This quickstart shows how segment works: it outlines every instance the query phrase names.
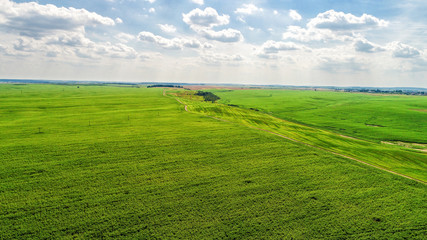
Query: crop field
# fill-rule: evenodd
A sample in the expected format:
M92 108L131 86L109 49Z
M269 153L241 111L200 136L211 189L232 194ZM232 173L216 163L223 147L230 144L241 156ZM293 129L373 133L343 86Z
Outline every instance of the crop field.
M424 239L427 233L427 188L424 184L333 153L359 158L373 165L412 177L421 181L426 181L426 153L398 145L382 144L377 141L391 140L425 143L425 125L416 127L412 121L407 121L407 128L400 128L398 133L379 132L374 136L360 128L349 113L346 130L336 130L365 140L348 138L327 130L327 118L309 121L309 116L270 104L270 96L249 101L244 95L234 99L233 92L216 92L222 103L239 105L243 108L201 101L201 97L184 90L125 86L55 85L22 85L0 84L0 239L83 239L103 238L126 239L329 239ZM412 109L426 109L420 99L417 104L409 101L397 104L407 104ZM389 127L388 122L379 118L367 123ZM418 114L418 121L426 121L424 111L412 111ZM394 128L405 122L400 117ZM293 122L284 121L275 117L299 121ZM382 114L386 115L391 107L387 106ZM281 134L297 141L284 138L274 134ZM386 134L397 134L393 139ZM283 94L272 90L270 94ZM272 112L273 116L262 112Z
M220 103L237 105L246 108L256 108L261 111L269 113L279 118L301 123L359 138L380 141L400 141L427 144L427 98L423 96L389 95L381 95L324 91L268 90L212 90L215 94L221 97Z
M297 123L284 120L259 111L259 109L252 107L248 109L238 107L234 104L211 104L205 102L190 92L179 92L175 94L181 98L181 101L188 105L188 110L228 121L240 124L244 126L257 129L275 134L294 141L350 158L388 170L426 182L427 180L427 153L422 149L405 146L389 144L385 144L354 138Z

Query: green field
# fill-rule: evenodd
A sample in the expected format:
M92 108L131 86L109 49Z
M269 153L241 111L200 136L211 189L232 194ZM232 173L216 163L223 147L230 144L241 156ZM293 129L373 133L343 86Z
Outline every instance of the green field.
M10 85L2 84L0 91L0 237L6 239L91 239L95 238L158 239L317 239L321 238L332 239L424 239L427 233L427 185L331 153L327 151L289 140L259 129L286 134L301 141L353 156L364 157L371 162L425 180L425 154L419 151L345 138L331 132L283 121L257 111L198 101L197 97L170 90L164 97L163 89L103 86L43 85ZM175 99L174 92L187 107L189 112ZM346 142L348 150L338 147ZM385 159L377 159L382 153ZM404 162L409 156L412 161Z
M177 94L184 103L188 105L188 109L193 112L221 119L242 125L248 127L270 132L284 137L294 141L327 151L342 155L388 170L426 182L427 180L427 154L420 149L409 148L406 146L394 145L357 139L306 125L280 119L265 113L254 107L247 109L238 107L234 104L218 104L206 103L196 96L187 91L183 93L179 92ZM263 102L261 97L258 102Z
M246 108L256 108L280 118L313 126L347 135L369 140L386 141L396 141L411 142L427 144L427 97L423 96L389 95L377 95L369 94L323 91L269 90L210 90L221 98L220 103L237 105Z

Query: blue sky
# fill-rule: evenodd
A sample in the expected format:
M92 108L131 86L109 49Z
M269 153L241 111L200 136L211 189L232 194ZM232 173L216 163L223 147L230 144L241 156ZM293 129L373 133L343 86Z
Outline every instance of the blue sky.
M260 84L402 87L427 87L427 2L419 0L395 1L369 1L365 0L339 1L305 0L293 1L289 0L273 1L261 0L247 1L193 0L172 1L162 0L102 0L80 1L20 1L0 0L0 78L18 78L115 81Z

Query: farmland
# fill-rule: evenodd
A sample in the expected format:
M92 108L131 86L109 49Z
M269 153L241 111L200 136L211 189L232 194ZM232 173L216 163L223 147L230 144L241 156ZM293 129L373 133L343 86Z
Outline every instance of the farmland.
M18 238L119 238L162 239L185 238L202 239L317 238L340 239L404 238L421 239L425 237L427 220L426 185L323 150L325 149L360 158L370 163L425 181L426 157L422 152L401 147L342 137L327 130L324 119L310 122L308 116L298 118L297 111L288 111L265 100L249 101L244 97L234 99L230 92L215 92L223 103L240 105L244 108L203 102L201 98L183 90L164 90L160 88L57 85L15 85L1 84L0 92L0 236L7 239ZM416 131L426 132L422 126L411 132L409 128L401 130L395 140L425 143L425 136ZM383 140L387 132L380 139L360 130L356 133L348 134L370 140ZM311 126L276 119L294 113L293 119ZM311 145L306 145L277 136L270 132L280 133ZM424 109L422 100L413 109ZM187 111L176 99L187 105ZM420 121L425 121L425 115L419 115ZM407 120L408 126L413 127L414 122ZM384 122L371 122L387 126ZM261 112L273 112L273 116Z
M219 119L236 123L248 127L272 133L287 139L337 154L358 161L374 165L383 169L387 170L423 181L427 181L427 154L418 148L414 149L411 147L370 141L358 139L298 123L284 120L262 112L255 106L248 108L241 108L234 104L210 104L205 102L188 92L178 92L177 94L188 106L191 111L213 117Z
M388 95L381 95L324 91L262 90L247 90L243 91L223 90L211 90L222 98L220 102L226 104L232 104L247 108L256 108L280 118L309 125L359 138L380 141L397 141L421 143L427 144L427 119L426 115L427 107L426 97L422 96Z

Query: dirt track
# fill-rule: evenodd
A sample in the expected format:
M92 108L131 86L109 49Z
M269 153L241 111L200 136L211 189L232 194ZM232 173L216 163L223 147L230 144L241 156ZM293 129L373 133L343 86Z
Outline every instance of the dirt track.
M249 126L247 126L247 127L272 134L273 134L282 138L307 146L325 151L333 154L339 156L352 160L356 161L363 164L379 169L393 174L413 180L421 183L426 184L427 182L402 174L383 168L363 161L340 153L337 153L327 149L306 143L300 141L268 130ZM221 121L225 122L229 122L229 121L222 119L206 115L208 117ZM185 106L185 111L189 112L186 105L177 98L174 99ZM166 96L164 91L162 95Z
M186 105L179 100L180 99L175 98L176 102L177 101L183 105L184 105L185 111L189 112L187 108L187 105ZM167 96L165 94L162 95Z

